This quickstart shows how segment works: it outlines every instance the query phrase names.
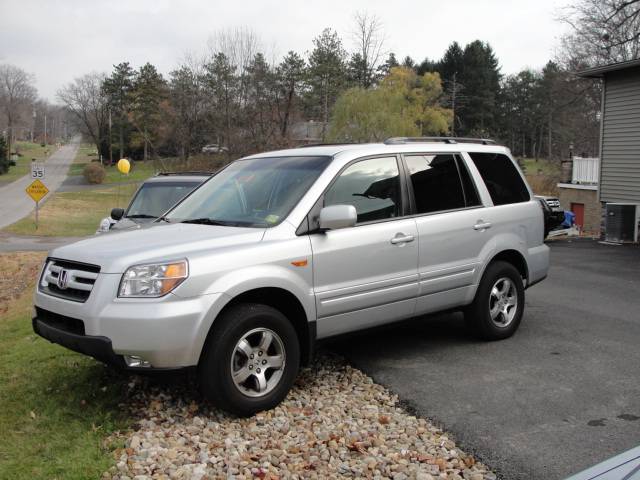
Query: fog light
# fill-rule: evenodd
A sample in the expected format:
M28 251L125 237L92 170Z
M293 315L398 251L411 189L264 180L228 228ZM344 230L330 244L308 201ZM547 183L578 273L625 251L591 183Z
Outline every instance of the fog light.
M127 366L127 367L146 368L150 368L151 366L150 362L146 361L142 357L125 355L124 360Z

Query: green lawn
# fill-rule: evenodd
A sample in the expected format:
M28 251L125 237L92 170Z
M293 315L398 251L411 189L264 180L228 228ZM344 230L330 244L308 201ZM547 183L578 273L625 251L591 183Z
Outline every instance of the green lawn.
M123 445L105 445L105 438L112 432L128 428L128 419L118 404L123 401L126 376L91 359L50 343L34 334L31 325L31 285L18 299L0 302L0 433L0 479L78 479L97 478L114 463L112 450ZM10 255L0 255L0 266L4 272L13 259ZM24 271L24 256L37 254L21 254L19 270L34 275L37 270ZM42 255L38 255L37 262L41 261Z
M81 236L93 234L98 227L101 219L109 215L112 208L117 207L126 207L137 187L136 183L99 189L74 192L55 193L40 209L38 230L35 229L35 212L28 216L9 226L5 230L16 234L29 235L56 236Z
M20 154L16 162L16 166L12 166L6 174L0 175L0 182L5 183L10 183L25 175L30 173L30 164L32 159L41 160L47 157L56 151L56 147L51 145L43 147L39 144L28 142L20 141L15 144L16 151Z
M549 161L545 159L540 159L536 160L532 158L520 158L519 161L520 165L524 167L525 173L528 175L535 175L539 174L544 175L560 175L561 167L559 161Z
M141 161L132 162L130 173L127 175L120 173L115 165L111 166L105 166L106 176L104 184L115 184L125 182L141 182L157 173L152 161L143 162ZM70 166L69 175L83 175L83 171L86 165L98 158L96 147L89 144L82 144L79 148L73 164Z

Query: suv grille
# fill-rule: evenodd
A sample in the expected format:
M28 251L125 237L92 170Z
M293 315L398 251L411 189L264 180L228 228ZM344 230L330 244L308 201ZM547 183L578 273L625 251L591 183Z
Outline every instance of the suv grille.
M560 203L558 199L556 198L548 198L546 199L545 200L549 207L553 209L556 209L560 208Z
M40 281L39 288L43 293L73 301L80 302L85 302L89 296L100 271L100 266L49 258L45 267Z

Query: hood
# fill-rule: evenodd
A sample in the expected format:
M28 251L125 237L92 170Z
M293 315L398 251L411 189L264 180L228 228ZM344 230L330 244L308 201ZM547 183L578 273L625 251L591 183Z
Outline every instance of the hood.
M139 219L133 220L125 217L118 221L111 227L110 231L121 230L125 230L129 229L140 228L140 225L146 223L150 223L150 221L156 219Z
M266 230L262 228L247 228L189 224L154 224L138 229L116 232L112 234L95 236L51 250L49 255L56 258L97 265L101 266L101 273L122 273L131 265L184 258L190 254L220 248L260 242Z

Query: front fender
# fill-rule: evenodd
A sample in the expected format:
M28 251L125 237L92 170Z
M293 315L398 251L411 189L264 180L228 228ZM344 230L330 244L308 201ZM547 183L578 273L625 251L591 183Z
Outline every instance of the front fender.
M244 293L261 288L278 288L288 291L298 299L304 310L308 321L314 321L316 317L315 302L312 288L302 276L285 267L273 265L262 265L240 269L226 274L216 279L210 286L205 294L217 296L216 300L211 306L203 321L200 325L194 339L194 353L197 353L194 364L197 362L211 327L222 310L236 297ZM303 268L311 270L309 266Z

